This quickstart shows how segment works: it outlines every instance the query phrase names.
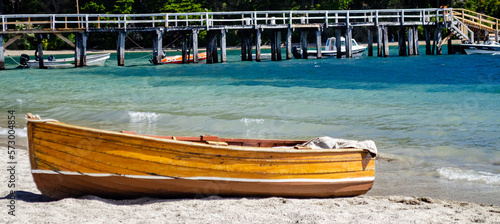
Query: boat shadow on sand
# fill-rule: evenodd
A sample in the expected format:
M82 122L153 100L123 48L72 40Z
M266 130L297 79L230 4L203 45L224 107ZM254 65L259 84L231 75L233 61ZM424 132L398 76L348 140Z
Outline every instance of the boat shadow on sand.
M149 204L168 201L198 200L214 200L237 199L240 197L227 197L210 194L197 194L190 197L177 197L161 198L149 197L127 198L104 198L92 195L87 195L79 197L73 198L64 198L67 199L73 199L88 200L99 201L110 204L119 205ZM59 201L64 199L55 199L45 196L44 195L26 191L16 191L14 198L10 193L0 198L0 200L9 200L13 199L17 201L21 201L31 203L50 202L54 202ZM253 197L246 197L247 199L251 199Z
M25 191L17 191L16 190L14 198L10 193L0 198L0 200L12 200L10 199L18 200L31 203L38 202L49 202L56 201L58 200L47 197L43 195Z

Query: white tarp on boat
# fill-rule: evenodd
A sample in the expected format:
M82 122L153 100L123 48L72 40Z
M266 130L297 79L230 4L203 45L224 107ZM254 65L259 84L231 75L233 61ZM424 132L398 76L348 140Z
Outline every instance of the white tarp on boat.
M377 148L373 140L368 140L362 141L352 140L340 139L332 138L327 136L315 138L299 146L315 149L330 149L353 148L357 148L366 150L373 154L377 155Z

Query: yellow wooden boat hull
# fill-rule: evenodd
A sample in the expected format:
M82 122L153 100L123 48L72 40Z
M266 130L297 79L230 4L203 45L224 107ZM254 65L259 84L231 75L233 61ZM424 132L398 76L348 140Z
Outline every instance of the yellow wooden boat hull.
M321 150L282 148L282 146L292 146L306 141L283 140L227 139L212 136L190 137L146 136L128 133L115 132L75 126L54 121L40 120L28 114L28 133L30 157L33 177L38 188L45 195L52 198L78 197L85 195L94 195L109 198L160 197L175 197L217 195L242 196L326 197L352 196L366 193L373 186L375 170L375 155L360 149Z

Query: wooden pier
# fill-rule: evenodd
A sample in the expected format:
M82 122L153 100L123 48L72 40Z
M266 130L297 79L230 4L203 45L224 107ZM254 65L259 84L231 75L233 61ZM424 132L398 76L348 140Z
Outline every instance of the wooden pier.
M241 59L249 61L253 60L253 52L255 48L255 61L261 61L262 32L271 31L271 44L272 60L282 60L281 51L281 41L282 33L286 34L285 43L286 60L291 59L292 43L292 32L301 31L301 49L307 49L307 35L315 35L317 53L316 57L321 58L322 35L326 29L333 29L337 38L344 35L346 39L346 57L352 57L351 39L353 27L365 27L368 31L368 55L373 56L373 39L376 34L377 52L378 57L389 57L388 42L388 27L396 27L399 31L399 56L418 55L418 43L417 26L424 26L427 46L426 54L441 54L441 28L454 29L455 33L466 41L471 41L474 33L467 26L456 17L453 9L439 8L429 8L427 9L365 10L330 11L263 11L229 12L175 13L151 14L49 14L27 15L1 15L0 26L0 69L4 69L4 50L3 37L8 34L18 34L35 33L39 41L39 55L43 55L41 44L43 38L48 34L75 33L76 37L75 50L75 67L86 66L86 44L89 33L114 32L117 36L117 60L119 66L123 66L125 62L124 53L126 32L150 32L154 33L153 44L153 64L161 64L163 35L168 32L175 32L183 34L182 42L183 62L187 62L192 48L193 62L198 63L198 35L200 31L207 31L206 45L207 55L207 63L226 62L226 32L233 30L238 30L242 40L241 49ZM307 58L307 51L303 50L302 58ZM39 66L43 69L43 59ZM495 29L498 31L498 21ZM433 44L431 49L431 39Z

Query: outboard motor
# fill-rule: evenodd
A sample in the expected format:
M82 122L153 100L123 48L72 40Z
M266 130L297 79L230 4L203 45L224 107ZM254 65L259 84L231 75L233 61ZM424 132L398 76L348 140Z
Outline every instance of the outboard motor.
M27 63L30 59L29 55L25 54L21 54L20 59L20 64L25 67L29 66L28 65Z
M292 55L293 55L295 59L301 59L302 57L301 52L298 51L300 51L297 46L293 46L292 49Z

